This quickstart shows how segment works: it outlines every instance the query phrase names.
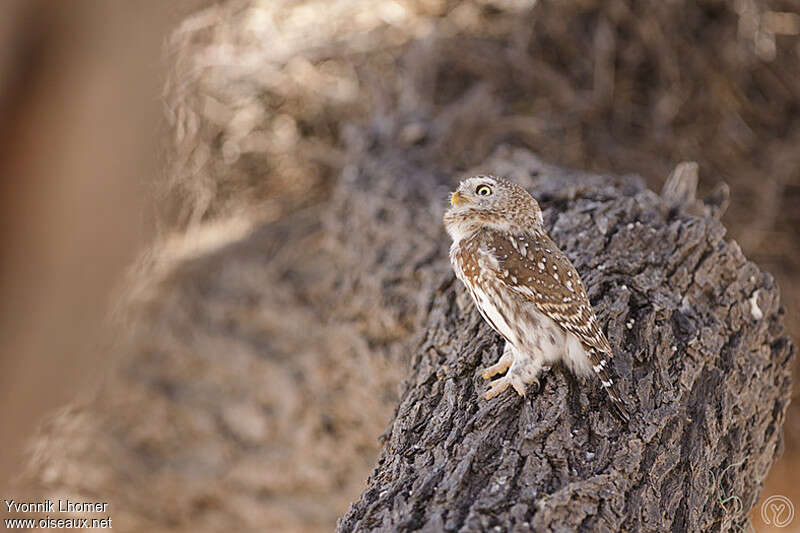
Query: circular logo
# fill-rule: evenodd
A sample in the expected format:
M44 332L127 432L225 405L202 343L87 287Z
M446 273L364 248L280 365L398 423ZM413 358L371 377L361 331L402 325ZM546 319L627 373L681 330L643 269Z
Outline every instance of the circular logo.
M780 528L788 526L793 521L795 512L793 504L790 499L782 495L772 495L764 501L761 507L761 517L764 524Z

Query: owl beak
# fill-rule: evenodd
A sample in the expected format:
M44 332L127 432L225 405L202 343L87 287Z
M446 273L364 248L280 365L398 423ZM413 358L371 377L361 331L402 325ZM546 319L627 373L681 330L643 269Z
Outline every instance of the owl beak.
M455 206L459 206L464 204L468 202L468 200L460 194L461 193L457 191L453 193L452 194L450 200L451 205Z

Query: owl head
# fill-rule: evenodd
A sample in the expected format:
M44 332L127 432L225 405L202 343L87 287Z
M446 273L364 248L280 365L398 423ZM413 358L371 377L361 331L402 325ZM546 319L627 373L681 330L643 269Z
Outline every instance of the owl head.
M531 231L541 231L543 222L541 211L535 199L523 188L507 179L486 175L478 175L462 181L456 191L452 193L450 201L451 205L444 217L444 224L452 239L457 242L484 228L489 228L507 232Z

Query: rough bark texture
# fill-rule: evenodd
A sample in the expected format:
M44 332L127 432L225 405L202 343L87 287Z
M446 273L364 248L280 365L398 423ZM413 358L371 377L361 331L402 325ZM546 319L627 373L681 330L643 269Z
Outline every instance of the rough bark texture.
M479 398L485 384L476 371L498 359L503 343L482 320L447 266L447 242L440 229L436 254L429 255L426 228L439 227L444 190L455 182L439 179L430 168L413 166L411 157L373 147L341 185L340 195L367 199L370 208L351 211L348 224L392 229L392 244L411 250L423 243L426 249L403 259L403 265L425 263L425 271L437 271L436 291L421 295L418 336L411 348L411 369L376 467L360 497L340 521L338 531L726 531L739 529L757 498L762 480L781 448L781 429L790 391L790 367L793 349L782 328L778 292L772 277L747 260L736 243L724 239L725 229L715 217L719 205L695 203L680 184L665 188L665 198L645 188L639 179L579 174L548 167L525 151L502 150L478 169L508 175L527 186L543 206L547 229L579 271L616 355L613 368L634 417L627 428L613 416L598 382L575 379L559 366L544 374L540 391L525 398L509 393L487 402ZM413 208L433 198L440 200L430 211ZM367 246L372 250L388 244L379 238Z

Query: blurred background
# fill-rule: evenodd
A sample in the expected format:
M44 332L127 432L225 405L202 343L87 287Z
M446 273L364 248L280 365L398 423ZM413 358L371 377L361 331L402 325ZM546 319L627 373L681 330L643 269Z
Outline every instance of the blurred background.
M390 418L403 372L403 360L390 352L383 363L370 362L362 334L398 339L408 330L402 322L324 316L313 303L326 300L327 274L314 257L325 244L319 227L334 184L347 162L343 142L348 127L382 123L380 118L404 112L409 142L434 131L443 169L460 171L482 160L499 142L529 147L548 162L592 171L641 174L656 191L681 160L699 163L701 197L723 181L730 187L731 204L722 221L748 257L779 280L790 334L800 339L800 6L796 0L564 0L369 0L89 1L6 0L0 8L0 217L0 346L0 482L6 495L73 495L110 502L120 530L255 530L267 522L285 531L329 531L363 485L377 454L379 437ZM781 494L800 504L800 405L793 403L786 423L784 457L770 471L762 496Z

